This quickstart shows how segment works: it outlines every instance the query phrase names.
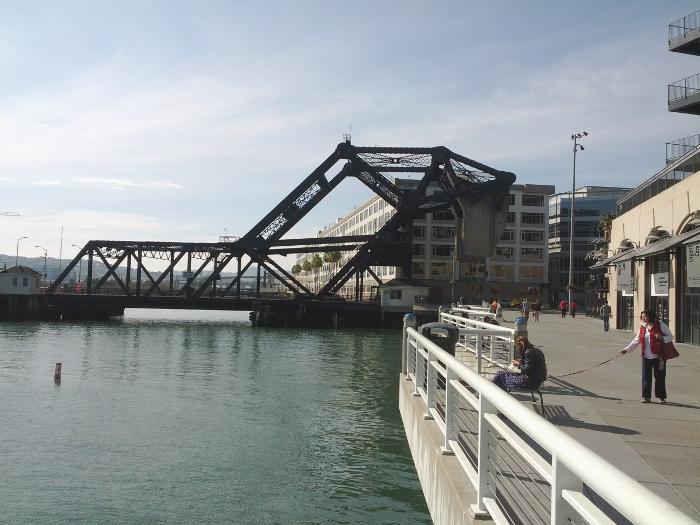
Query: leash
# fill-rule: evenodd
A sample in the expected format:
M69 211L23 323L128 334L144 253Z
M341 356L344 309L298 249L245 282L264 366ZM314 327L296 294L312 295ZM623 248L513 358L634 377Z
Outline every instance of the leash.
M613 357L600 363L584 369L560 375L555 375L551 376L559 378L574 375L591 370L597 367L601 366L610 362L620 357L625 354L618 354Z

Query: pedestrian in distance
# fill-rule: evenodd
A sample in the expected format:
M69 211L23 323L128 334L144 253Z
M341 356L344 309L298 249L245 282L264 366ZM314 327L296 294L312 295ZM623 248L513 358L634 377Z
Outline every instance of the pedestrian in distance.
M521 312L523 316L527 319L529 319L529 316L531 307L526 298L522 301L521 308Z
M661 347L663 343L668 343L673 340L673 336L667 325L658 319L656 312L652 310L643 310L640 315L641 324L637 335L618 355L626 354L641 346L642 366L642 403L649 403L651 399L652 373L653 372L655 396L661 404L666 403L667 395L665 380L666 376L666 363L661 357Z
M574 301L576 300L572 300L570 305L571 315L572 318L575 318L577 306L577 303Z
M542 306L538 299L532 306L531 308L533 317L534 320L538 322L539 320L540 312L542 308Z
M611 307L606 300L601 306L599 312L600 319L604 320L603 321L603 327L605 332L609 331L609 320L612 315L611 312Z
M496 373L491 381L504 390L519 388L537 388L547 379L547 371L545 358L543 352L537 348L524 336L519 336L516 341L516 350L521 359L512 360L512 366L519 369L519 373L502 370Z
M559 304L559 305L561 312L561 317L564 318L566 317L566 313L568 308L568 302L564 299L562 299Z

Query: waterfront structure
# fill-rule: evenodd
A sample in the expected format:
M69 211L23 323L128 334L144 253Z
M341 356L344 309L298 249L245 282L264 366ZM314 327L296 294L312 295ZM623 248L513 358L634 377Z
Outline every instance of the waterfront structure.
M30 295L40 293L41 281L41 273L37 272L29 267L19 265L0 271L0 294L5 295Z
M617 201L621 196L630 191L630 188L597 186L582 186L575 189L574 241L573 246L573 283L575 287L571 297L583 306L584 302L584 288L590 277L590 263L586 255L592 250L592 244L600 235L600 223L602 218L615 213ZM569 281L569 267L571 243L569 232L570 227L572 195L570 191L549 196L548 235L549 268L548 295L549 307L556 307L561 299L568 299L567 288Z
M700 141L693 136L666 144L666 166L621 199L617 207L618 216L612 223L610 242L616 253L594 266L607 272L610 285L609 303L613 309L615 326L619 329L634 329L635 320L641 310L648 308L654 309L660 318L669 325L677 341L700 346L700 228ZM669 24L669 51L695 55L700 54L700 10ZM668 110L674 112L700 114L700 77L696 75L668 85Z
M491 256L467 260L453 257L458 224L450 209L423 214L412 221L412 246L411 277L429 286L431 303L448 302L455 297L478 299L521 297L539 298L544 296L547 282L547 244L546 225L548 198L554 191L554 185L514 184L509 189L505 229ZM372 235L394 214L394 209L377 195L318 232L318 237L335 237L341 235ZM312 291L320 289L331 277L344 260L352 256L352 252L337 262L324 262L322 266L304 271L299 276ZM383 281L406 277L399 266L373 266L369 269ZM367 271L363 276L362 294L364 298L374 297L379 285ZM340 290L340 295L348 299L354 298L355 290L354 283L348 283ZM400 189L416 186L417 180L397 179L395 183ZM297 261L300 267L310 257L306 254L298 254ZM481 231L469 232L470 224L463 225L469 235L479 236ZM455 269L458 277L453 284Z

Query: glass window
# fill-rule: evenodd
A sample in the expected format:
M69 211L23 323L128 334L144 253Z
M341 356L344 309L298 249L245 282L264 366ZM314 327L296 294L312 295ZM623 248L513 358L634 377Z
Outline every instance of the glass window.
M390 299L394 299L398 300L402 299L402 290L392 290L394 289L390 290Z
M455 235L455 227L432 227L432 237L435 239L454 239Z
M510 265L492 264L490 266L490 272L489 276L492 278L501 279L513 279L513 266Z
M412 271L414 278L420 278L424 277L425 271L425 264L426 263L418 261L420 262L412 262Z
M416 256L424 256L425 254L425 245L423 244L414 244L413 247L413 255Z
M27 277L23 277L23 287L27 287L29 284L29 279Z
M544 266L534 266L520 265L520 278L526 280L532 280L541 282L544 281Z
M13 286L17 286L18 282L18 278L13 276L12 281Z
M544 224L544 213L532 213L522 212L521 215L521 224Z
M450 245L433 245L431 250L432 256L439 257L451 257L454 252L454 246Z
M507 224L515 224L516 215L515 212L508 212L507 215Z
M495 258L512 259L514 258L514 248L510 247L498 247L495 249L494 256Z
M522 199L522 206L536 206L540 207L544 206L544 195L523 194Z
M544 241L544 231L522 230L521 233L521 240L524 242L540 242ZM549 225L551 231L553 225Z
M513 193L509 193L508 196L508 205L515 205L515 194Z
M443 210L439 211L436 211L432 213L432 219L435 220L445 220L450 221L455 219L455 218L451 210Z
M483 277L485 273L485 269L484 264L478 263L462 263L463 275L465 277Z
M425 226L415 226L414 224L413 229L413 237L421 239L425 238Z
M513 230L505 230L501 237L500 241L514 241L515 239L515 231Z
M445 263L431 263L431 276L433 277L446 276L451 274L451 268L449 264Z
M543 260L544 256L544 249L540 248L521 248L521 259L527 261L537 260L538 261Z

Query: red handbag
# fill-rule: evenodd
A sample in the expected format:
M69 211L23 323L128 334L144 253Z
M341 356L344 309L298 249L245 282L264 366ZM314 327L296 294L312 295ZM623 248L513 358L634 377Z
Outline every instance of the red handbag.
M661 345L660 353L661 360L666 361L675 358L679 357L679 354L672 342L663 342Z

